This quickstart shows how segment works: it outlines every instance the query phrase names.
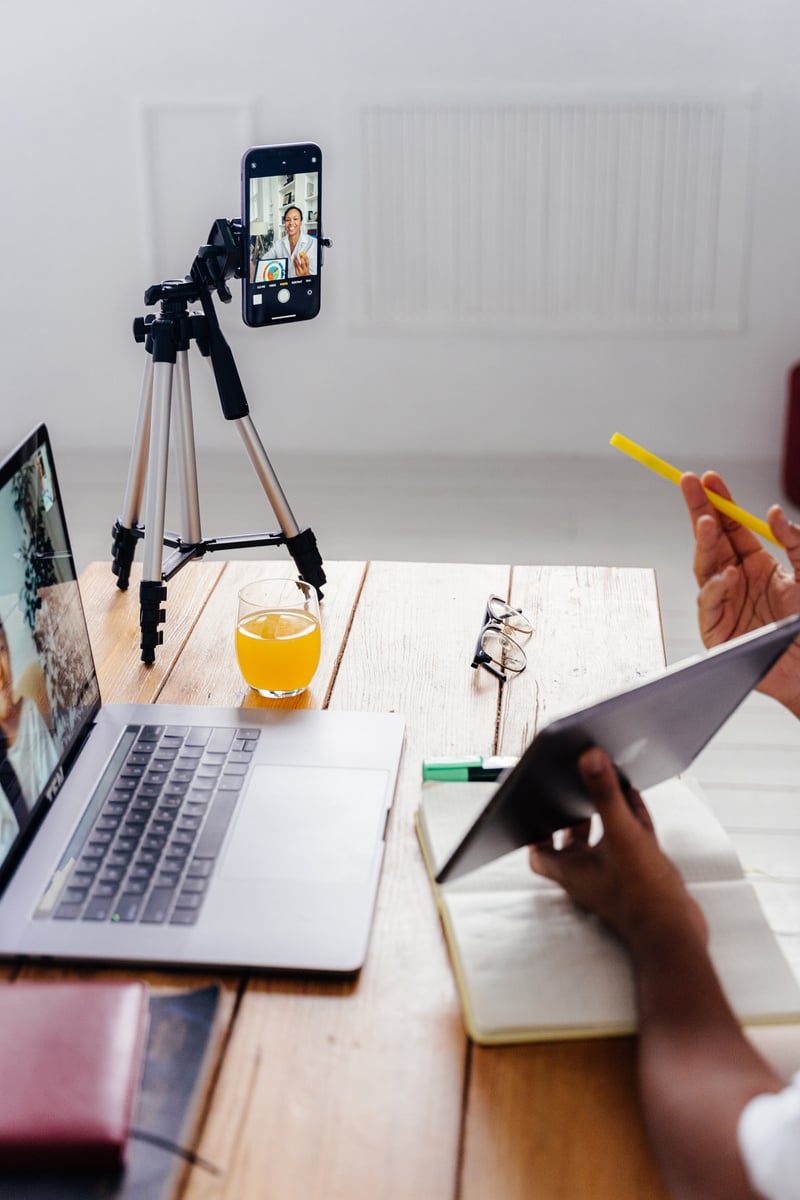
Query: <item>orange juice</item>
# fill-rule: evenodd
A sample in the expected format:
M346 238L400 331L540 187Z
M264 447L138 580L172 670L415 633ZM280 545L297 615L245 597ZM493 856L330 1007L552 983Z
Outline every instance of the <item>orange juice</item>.
M250 614L239 621L236 631L236 651L242 674L250 686L261 692L288 695L300 691L309 684L319 663L321 643L319 622L314 615L302 610L285 609L278 611L259 611Z

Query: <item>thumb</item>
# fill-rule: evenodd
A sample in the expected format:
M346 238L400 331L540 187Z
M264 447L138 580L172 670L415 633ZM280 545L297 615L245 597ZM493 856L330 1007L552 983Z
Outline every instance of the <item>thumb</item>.
M581 755L578 762L579 771L592 801L601 817L605 834L613 837L615 830L621 830L627 827L633 818L629 803L623 791L616 771L606 752L598 747L592 747Z
M772 531L784 547L793 570L796 582L800 582L800 527L789 520L780 505L773 505L769 510L767 515L769 524Z

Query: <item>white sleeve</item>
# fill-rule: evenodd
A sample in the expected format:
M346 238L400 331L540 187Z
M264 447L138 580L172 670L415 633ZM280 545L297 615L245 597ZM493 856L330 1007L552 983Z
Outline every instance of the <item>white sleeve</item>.
M2 788L0 788L0 863L4 859L19 831L18 823L10 804Z
M738 1122L738 1140L740 1152L751 1184L766 1200L800 1200L800 1072L782 1092L760 1095L752 1099L743 1109Z

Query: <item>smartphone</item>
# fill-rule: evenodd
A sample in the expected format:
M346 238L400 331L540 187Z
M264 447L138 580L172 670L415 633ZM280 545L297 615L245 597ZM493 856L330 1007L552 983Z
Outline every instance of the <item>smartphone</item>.
M322 258L322 156L319 146L310 143L251 147L242 157L243 300L243 319L247 325L256 327L276 323L311 319L319 313Z

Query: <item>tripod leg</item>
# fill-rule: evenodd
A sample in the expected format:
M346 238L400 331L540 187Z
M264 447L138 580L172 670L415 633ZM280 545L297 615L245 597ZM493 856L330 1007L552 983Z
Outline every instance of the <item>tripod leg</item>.
M202 541L195 440L192 414L188 356L188 351L179 351L176 356L176 392L175 425L178 479L181 498L183 522L182 531L186 542L196 547Z
M285 536L287 548L292 556L302 579L314 586L321 598L321 587L327 581L314 535L310 529L300 530L251 418L248 414L239 418L235 422L259 479Z
M283 532L287 538L294 536L299 532L299 528L283 491L250 416L240 417L234 422L246 447L248 454Z
M157 628L165 618L165 611L160 605L166 598L166 587L163 582L162 571L172 383L174 364L169 362L155 362L153 369L151 432L147 470L147 490L145 506L145 526L143 576L140 586L140 600L141 658L144 663L154 663L156 646L162 643L163 633Z
M153 387L153 357L148 353L144 372L136 425L122 510L112 529L112 573L117 576L117 587L121 590L127 590L138 535L134 532L139 522L144 486L149 445Z

